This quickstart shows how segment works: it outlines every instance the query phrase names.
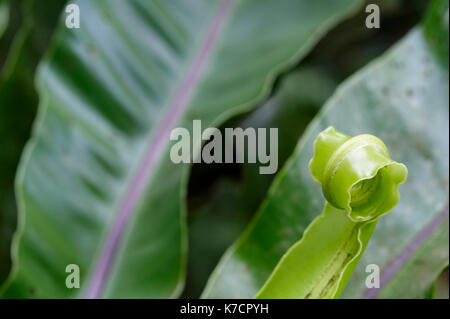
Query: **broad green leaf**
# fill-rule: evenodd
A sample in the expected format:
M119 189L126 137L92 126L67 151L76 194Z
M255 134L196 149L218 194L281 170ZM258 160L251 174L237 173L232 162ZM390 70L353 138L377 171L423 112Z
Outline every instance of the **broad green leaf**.
M313 154L313 142L318 133L330 125L351 135L367 133L380 137L388 147L391 157L407 166L409 173L408 181L400 187L402 200L392 213L380 219L373 235L354 273L341 297L352 298L370 297L365 285L367 264L377 264L381 270L382 293L389 283L403 276L414 286L414 290L400 289L402 294L416 296L422 285L429 287L442 268L429 268L420 279L401 272L405 263L420 254L436 263L448 263L448 249L426 250L422 245L436 235L434 225L440 226L448 222L448 153L448 70L442 68L431 51L421 28L416 28L388 52L342 84L304 134L288 163L278 175L257 215L241 238L229 249L210 278L203 296L214 298L230 297L237 298L251 298L258 292L288 248L298 241L306 228L322 209L324 200L319 187L311 178L308 171L308 162ZM448 244L448 233L442 235ZM396 289L388 297L396 297ZM417 263L411 267L421 267ZM381 291L375 291L369 294L376 294Z
M9 19L9 8L8 4L6 0L0 0L0 39L8 25Z
M448 264L446 267L439 276L434 283L432 289L433 290L432 294L432 298L435 299L449 299L449 271Z
M20 211L20 225L13 248L15 267L6 288L5 297L173 297L179 293L184 281L186 248L185 206L184 202L188 165L175 165L169 158L169 134L173 127L185 127L191 130L193 119L201 119L203 127L215 126L232 115L247 111L266 96L275 76L298 61L328 27L354 10L359 1L349 0L336 2L287 0L161 1L95 1L80 0L81 29L69 29L61 26L50 54L40 69L38 83L42 104L33 137L25 152L17 181ZM65 288L66 268L70 263L80 266L81 288L79 292Z

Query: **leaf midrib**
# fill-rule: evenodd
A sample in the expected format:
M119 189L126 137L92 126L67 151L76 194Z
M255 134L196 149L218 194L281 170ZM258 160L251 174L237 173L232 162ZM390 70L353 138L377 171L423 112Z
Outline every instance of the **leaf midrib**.
M234 0L222 0L216 12L207 28L205 39L203 43L187 69L187 71L174 95L174 97L161 121L162 123L149 138L148 146L142 161L124 193L125 195L119 205L118 211L102 247L94 268L87 290L84 297L87 298L99 298L102 293L117 251L120 245L120 241L124 230L151 176L152 171L167 145L170 132L182 116L194 91L198 84L204 67L214 48L214 44L222 30Z

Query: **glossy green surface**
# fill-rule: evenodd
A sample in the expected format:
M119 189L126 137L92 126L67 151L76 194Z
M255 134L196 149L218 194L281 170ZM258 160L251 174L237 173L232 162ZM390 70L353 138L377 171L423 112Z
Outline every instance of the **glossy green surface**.
M449 299L450 287L449 288L450 283L449 278L449 268L447 265L446 267L439 276L436 280L431 290L431 295L430 297L434 299Z
M71 30L61 27L48 57L40 68L38 82L41 105L33 136L24 154L17 182L20 210L20 228L14 244L15 269L6 288L5 297L159 297L177 297L183 285L185 271L186 241L184 214L187 165L174 165L168 157L169 129L174 126L191 127L193 119L201 119L203 127L217 125L232 115L248 110L266 96L275 76L298 61L324 32L341 17L352 12L360 1L350 0L336 2L284 0L220 1L200 0L193 3L181 1L77 1L81 11L81 28ZM66 264L79 264L81 272L81 292L65 288Z
M225 250L240 236L258 207L265 197L268 189L275 175L259 175L259 163L233 164L234 171L233 175L219 176L214 182L204 185L199 185L194 181L203 180L208 180L224 167L220 164L214 165L194 165L190 178L191 193L187 195L190 201L188 216L189 244L188 270L186 287L182 297L198 298L203 290L207 280ZM278 128L278 170L282 167L292 152L299 138L325 101L331 96L337 84L321 67L300 67L300 69L285 75L271 98L236 124L240 128ZM231 127L235 125L225 124L221 127ZM303 83L299 88L298 83ZM197 187L201 188L200 194Z
M314 143L314 156L310 163L311 174L321 185L327 201L324 210L305 231L300 241L295 244L285 253L265 284L255 298L269 299L276 298L294 298L298 299L309 298L338 298L341 292L363 252L378 219L396 206L399 200L398 186L406 180L407 170L405 166L390 159L388 151L382 141L372 135L364 134L352 138L330 127L318 135Z
M441 234L444 239L436 250L421 250L431 237L429 233L426 242L417 243L417 238L435 221L445 224L448 220L445 210L448 204L448 106L449 102L448 85L448 70L443 68L432 51L420 28L416 28L388 52L342 84L302 137L295 152L273 183L269 195L245 233L226 253L210 278L202 297L219 298L251 298L260 290L285 252L301 238L306 228L323 209L324 198L320 187L312 179L308 170L308 163L313 155L313 142L317 135L330 125L350 135L369 133L379 137L389 149L391 157L407 166L409 173L407 182L400 187L402 200L392 213L380 219L367 248L342 294L342 298L358 298L367 297L365 265L376 263L380 267L382 278L385 271L393 270L384 286L377 292L386 297L414 297L424 293L423 287L430 286L448 260L448 233ZM428 258L440 266L428 268L420 273L421 278L413 277L420 264L411 263L409 270L392 268L398 259L414 243L419 244L405 262L412 260L421 251L421 260ZM389 283L396 281L398 285L396 290L388 289Z

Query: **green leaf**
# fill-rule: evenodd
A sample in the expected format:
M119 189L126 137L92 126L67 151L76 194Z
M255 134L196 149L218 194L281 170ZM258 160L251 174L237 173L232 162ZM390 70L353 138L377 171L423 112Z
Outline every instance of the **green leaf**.
M442 68L433 55L423 35L423 31L419 28L408 34L404 39L385 54L342 84L304 134L288 163L278 175L269 191L269 195L245 233L226 253L210 278L203 296L214 298L230 297L239 298L251 298L258 292L288 248L299 240L306 228L322 209L323 198L320 189L308 174L308 161L312 156L314 139L320 131L331 125L352 135L369 133L380 137L388 147L391 157L405 164L409 171L408 181L400 188L402 200L392 213L380 219L376 229L354 273L341 297L353 298L372 297L365 287L366 265L376 264L380 267L382 287L378 290L368 290L373 294L382 292L389 282L401 277L406 278L414 286L414 290L400 289L403 295L416 296L422 285L429 287L442 268L431 268L419 278L402 273L402 266L420 252L421 245L435 234L435 229L448 222L448 213L445 209L448 202L448 134L442 132L448 132L448 70ZM424 251L422 257L430 258L436 263L448 263L448 250L440 248ZM448 242L448 233L442 237ZM391 291L390 297L395 297L395 292ZM412 267L421 267L416 263Z
M81 14L81 28L71 30L61 27L48 59L41 66L38 81L39 91L42 102L33 137L25 152L17 180L17 188L21 213L18 234L13 247L15 267L7 286L5 297L172 297L178 295L184 281L186 246L185 206L184 202L188 165L174 165L169 158L169 135L173 126L191 128L193 119L202 119L202 127L215 126L232 115L247 111L266 96L275 76L297 62L326 30L339 19L353 11L360 1L350 0L335 2L286 0L281 3L276 0L171 2L167 1L86 1L77 1ZM75 291L65 288L67 264L78 264L81 275L81 291Z
M432 293L432 298L435 299L449 299L449 269L448 264L446 267L438 277L435 281L432 288L433 292Z

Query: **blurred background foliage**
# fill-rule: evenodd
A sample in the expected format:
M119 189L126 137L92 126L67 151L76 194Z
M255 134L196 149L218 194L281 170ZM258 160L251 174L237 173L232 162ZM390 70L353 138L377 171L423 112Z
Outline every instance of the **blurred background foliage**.
M374 0L366 2L379 4L381 11L381 29L367 29L364 24L367 14L362 10L330 31L297 67L277 79L269 99L253 112L230 120L221 127L279 127L279 170L293 151L302 132L333 92L336 86L356 71L378 56L406 34L412 27L420 22L429 2L421 0ZM66 1L60 0L0 0L0 148L1 152L0 163L0 283L10 270L9 249L16 222L16 206L14 198L14 179L19 158L25 143L29 137L39 100L34 85L34 78L37 65L44 55ZM183 297L198 297L202 290L211 272L224 252L243 231L264 198L274 175L259 175L257 164L230 164L210 165L194 164L191 173L188 192L189 251L187 280ZM448 297L448 268L436 282L426 297Z
M45 6L41 5L43 1L25 0L4 1L9 4L9 22L0 41L0 147L1 151L0 164L0 281L4 280L10 268L10 247L11 239L16 223L16 205L14 195L14 181L16 170L22 150L30 135L31 126L34 119L38 103L38 98L34 84L34 77L37 66L48 46L59 16L65 1L55 0L49 0Z

